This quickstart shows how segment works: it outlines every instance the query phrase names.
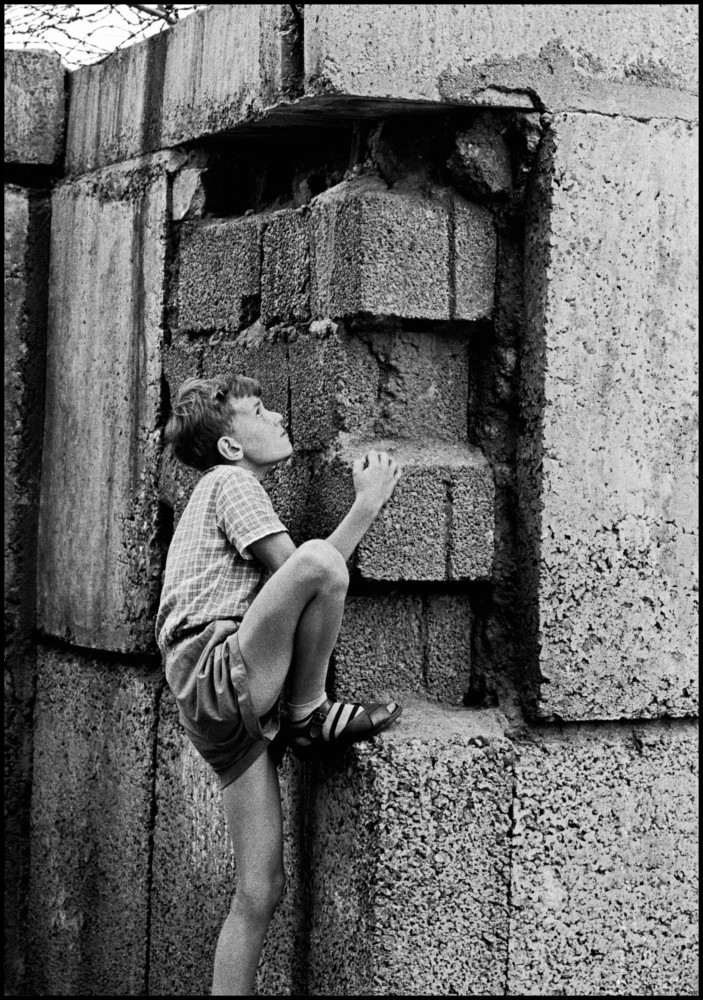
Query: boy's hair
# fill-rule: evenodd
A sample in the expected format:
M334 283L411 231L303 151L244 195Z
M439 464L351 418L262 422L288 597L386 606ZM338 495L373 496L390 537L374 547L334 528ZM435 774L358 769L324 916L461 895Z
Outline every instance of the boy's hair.
M223 461L216 444L222 435L231 433L233 411L232 400L252 396L261 397L261 385L254 379L239 374L229 377L219 377L210 379L188 378L180 385L165 431L166 440L178 460L191 467L203 471Z

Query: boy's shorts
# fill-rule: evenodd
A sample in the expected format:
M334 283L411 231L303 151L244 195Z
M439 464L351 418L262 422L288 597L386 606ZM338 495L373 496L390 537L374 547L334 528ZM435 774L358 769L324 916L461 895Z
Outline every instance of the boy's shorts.
M181 723L195 748L214 769L223 788L238 778L267 748L279 731L280 699L265 716L258 718L252 703L246 666L240 652L237 634L240 622L236 620L216 620L179 641L168 650L165 660L166 679L177 701Z

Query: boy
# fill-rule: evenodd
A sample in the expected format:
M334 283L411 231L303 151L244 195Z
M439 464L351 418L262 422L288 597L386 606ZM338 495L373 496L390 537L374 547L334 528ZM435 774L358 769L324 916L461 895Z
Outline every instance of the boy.
M237 890L216 948L212 995L252 995L264 937L284 884L280 790L271 739L279 732L279 697L286 681L288 700L284 737L298 756L308 759L374 736L397 719L403 709L395 703L356 705L330 702L325 689L328 662L339 632L349 578L346 563L398 483L400 471L388 454L372 452L352 465L356 499L347 515L327 540L312 540L296 548L260 483L268 471L291 456L293 449L279 414L265 410L257 381L241 376L206 380L190 378L180 387L165 434L178 460L204 472L179 522L168 553L156 629L168 683L178 703L181 722L193 744L218 775L236 863Z

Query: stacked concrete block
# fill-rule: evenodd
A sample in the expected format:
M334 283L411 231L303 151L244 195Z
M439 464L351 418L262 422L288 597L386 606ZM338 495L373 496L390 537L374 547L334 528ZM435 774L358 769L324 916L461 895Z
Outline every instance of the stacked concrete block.
M290 343L292 429L296 446L308 449L326 447L342 433L360 438L430 439L464 443L467 438L469 337L462 333L414 332L389 329L349 329L329 321L317 321L310 325L310 335L301 334Z
M58 56L48 52L34 50L6 51L4 62L4 107L5 111L4 132L4 160L6 164L57 167L63 152L65 103L64 86L65 72Z
M576 719L685 715L697 712L696 645L698 598L695 569L697 545L696 330L696 141L693 127L677 121L642 122L565 114L555 119L541 167L551 192L551 206L532 229L527 290L529 323L524 370L526 432L521 443L522 504L533 549L540 676L533 689L538 713ZM672 149L679 167L671 170Z
M350 595L347 600L341 631L335 647L330 684L336 698L357 701L405 699L422 697L448 704L460 705L469 685L471 658L471 637L472 617L468 599L465 594L390 594Z
M697 978L697 799L696 722L629 727L566 729L562 735L543 733L517 748L516 754L508 992L512 995L647 996L695 995Z
M79 69L70 76L71 103L67 129L67 170L73 175L225 130L239 123L257 118L275 102L288 103L299 91L298 35L290 5L214 5L191 16L170 30L114 53L109 60Z
M311 995L498 995L504 993L508 937L509 838L512 779L511 749L486 720L421 704L407 709L398 729L350 752L339 764L320 766L313 790L312 886L315 902L310 933L308 989Z
M160 681L158 675L122 662L108 663L76 653L44 649L40 653L34 727L34 764L32 810L32 861L29 899L30 951L28 970L33 995L143 995L145 991L150 880L149 855L152 815L153 755Z
M48 634L68 638L83 646L118 651L153 649L153 616L164 554L158 512L158 463L161 445L161 341L166 244L167 172L178 164L178 158L161 157L150 162L110 169L56 189L54 193L46 403L51 418L46 422L39 529L38 616L40 627Z
M392 497L356 549L355 564L363 578L371 580L436 580L479 579L490 576L493 556L493 477L487 462L476 448L429 442L415 445L390 439L345 446L323 462L316 478L318 486L316 498L311 503L310 517L321 533L329 534L350 508L354 499L352 468L355 460L368 454L371 449L388 452L404 470ZM463 533L469 530L473 545L467 544Z
M310 257L308 219L306 209L277 211L268 217L263 246L261 319L268 326L280 323L304 322L310 315Z
M185 738L171 694L166 690L161 704L157 767L158 773L151 904L150 962L149 995L208 995L211 987L214 952L220 928L226 916L237 881L232 849L225 825L221 791L214 775ZM284 861L287 877L286 891L267 936L258 987L261 994L280 995L299 992L304 963L304 845L305 777L297 763L286 757L281 773L284 838Z
M367 177L344 182L315 198L311 212L313 258L312 271L312 306L315 316L337 318L361 313L431 320L479 320L492 314L495 264L495 235L491 213L440 190L432 197L415 190L389 189L381 178Z
M382 102L394 107L400 102L460 102L470 106L530 109L541 107L600 111L611 114L697 117L697 27L695 9L689 5L647 5L645 18L640 5L498 5L494 4L444 5L329 4L310 7L305 16L305 92L310 98Z
M264 224L259 217L244 217L239 219L184 223L180 230L179 265L173 300L172 330L191 333L236 332L251 324L259 315L261 298L261 246Z

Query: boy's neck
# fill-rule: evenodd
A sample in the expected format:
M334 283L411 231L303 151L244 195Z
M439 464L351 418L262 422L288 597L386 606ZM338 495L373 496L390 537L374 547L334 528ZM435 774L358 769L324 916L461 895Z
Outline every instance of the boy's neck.
M274 462L263 465L258 465L245 457L239 460L225 463L232 466L244 469L250 472L261 482L264 478L278 463Z

